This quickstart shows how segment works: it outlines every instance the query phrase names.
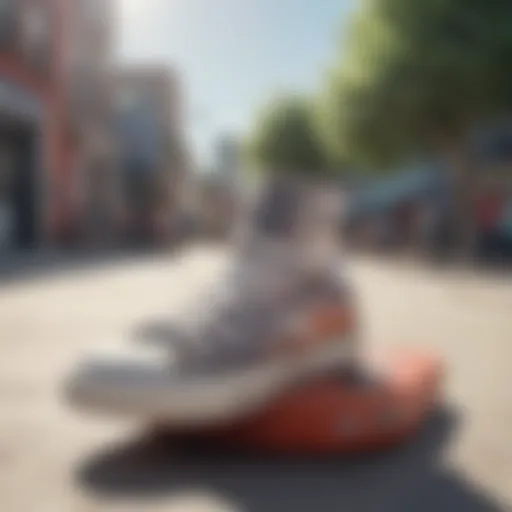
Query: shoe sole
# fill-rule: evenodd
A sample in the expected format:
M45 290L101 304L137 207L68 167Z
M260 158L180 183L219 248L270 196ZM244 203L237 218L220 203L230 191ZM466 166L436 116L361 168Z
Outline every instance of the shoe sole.
M66 386L67 399L73 405L90 412L99 412L119 416L135 417L154 423L176 428L197 428L227 424L259 412L269 405L282 393L302 382L324 373L345 367L352 359L351 340L344 339L321 344L321 348L291 357L275 359L242 371L204 377L175 379L170 371L162 365L144 374L125 373L100 376L93 371L82 371L72 375Z

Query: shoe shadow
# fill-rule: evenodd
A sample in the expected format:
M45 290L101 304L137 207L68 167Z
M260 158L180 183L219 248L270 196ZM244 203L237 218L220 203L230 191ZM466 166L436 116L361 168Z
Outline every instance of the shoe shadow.
M491 497L484 494L450 470L442 467L440 457L454 431L459 418L452 412L444 410L438 413L415 440L400 448L383 454L359 457L306 458L302 457L270 457L263 454L252 455L223 451L219 448L183 443L160 437L145 437L95 456L77 469L77 480L85 490L105 498L144 499L176 494L192 489L207 489L240 506L240 510L275 511L347 510L352 512L381 511L449 511L478 512L503 510Z

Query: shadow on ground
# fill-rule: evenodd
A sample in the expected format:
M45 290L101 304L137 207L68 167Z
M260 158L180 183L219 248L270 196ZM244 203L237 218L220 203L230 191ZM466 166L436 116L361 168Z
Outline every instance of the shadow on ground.
M77 480L86 490L104 498L137 500L174 495L197 489L212 492L239 506L242 511L319 511L344 510L352 512L381 511L421 511L478 512L502 510L497 503L441 464L442 453L456 427L457 417L453 412L441 411L426 427L419 437L402 448L381 455L354 459L332 457L324 459L282 458L226 453L212 447L191 447L169 439L145 437L96 455L77 470Z

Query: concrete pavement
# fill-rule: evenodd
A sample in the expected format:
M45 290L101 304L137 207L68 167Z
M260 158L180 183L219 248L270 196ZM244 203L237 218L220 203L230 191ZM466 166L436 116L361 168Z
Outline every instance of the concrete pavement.
M151 511L302 510L397 511L475 511L512 509L512 404L510 388L512 377L512 279L420 269L416 266L360 260L350 264L358 290L366 328L366 341L371 348L413 344L438 350L447 358L449 373L447 392L450 405L415 442L393 453L357 460L270 460L194 452L162 442L147 442L138 426L79 416L66 408L58 396L61 378L79 354L104 341L124 343L137 326L181 310L212 280L224 262L224 252L210 248L197 248L173 257L132 257L45 275L44 271L31 279L13 280L0 289L0 506L6 512L146 510Z

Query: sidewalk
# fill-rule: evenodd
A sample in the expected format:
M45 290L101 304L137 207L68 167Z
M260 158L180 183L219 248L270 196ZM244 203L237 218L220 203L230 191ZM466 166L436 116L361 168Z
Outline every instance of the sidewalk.
M470 280L481 279L487 281L503 281L512 282L512 262L507 264L495 262L467 261L449 261L451 260L437 261L429 260L416 254L406 253L378 253L351 251L347 251L348 258L353 261L355 260L371 264L376 264L391 269L395 268L398 270L405 271L424 272L435 278L439 277L448 278L454 277L472 279Z
M140 249L110 248L108 249L43 249L27 252L13 252L5 254L0 254L0 285L17 281L58 275L79 270L125 262L142 258L160 257L177 249Z

